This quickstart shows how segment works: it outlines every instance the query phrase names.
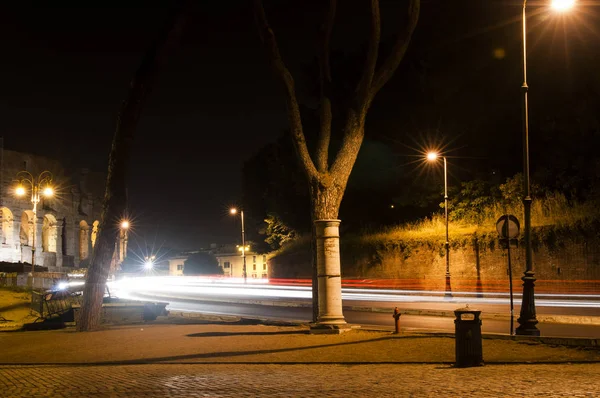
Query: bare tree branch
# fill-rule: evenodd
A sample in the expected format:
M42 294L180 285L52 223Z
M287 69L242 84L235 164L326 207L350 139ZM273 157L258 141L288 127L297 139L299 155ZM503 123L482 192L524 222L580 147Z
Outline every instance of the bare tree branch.
M348 179L356 159L364 138L364 131L365 113L349 107L345 126L342 145L336 156L334 163L332 164L330 173L335 181L339 184L343 183L344 187Z
M279 50L273 31L268 23L262 2L262 0L254 0L254 4L255 16L258 27L260 37L268 53L271 64L277 76L283 84L286 92L286 106L294 145L309 179L317 176L317 170L310 156L303 131L300 111L295 90L295 83L291 74L282 59Z
M357 109L364 117L373 96L371 94L371 87L377 62L381 31L381 22L379 4L379 0L371 0L371 28L365 64L361 78L357 86L356 93L356 101Z
M404 56L408 47L419 17L420 9L420 0L410 0L408 11L408 21L405 30L399 34L398 38L389 56L377 71L374 77L370 95L372 100L379 90L387 83L398 67Z
M330 0L329 10L327 14L325 22L322 28L321 49L319 53L320 91L321 98L320 105L320 131L317 144L316 157L316 161L319 172L323 173L327 171L328 167L329 147L331 135L332 121L331 74L330 59L330 41L336 12L337 0Z

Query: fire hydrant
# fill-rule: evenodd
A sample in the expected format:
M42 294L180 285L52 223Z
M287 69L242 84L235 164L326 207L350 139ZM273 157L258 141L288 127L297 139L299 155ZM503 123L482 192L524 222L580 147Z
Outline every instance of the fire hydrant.
M395 320L395 330L394 334L399 334L400 332L400 318L401 314L399 308L397 307L395 307L393 315L393 317Z

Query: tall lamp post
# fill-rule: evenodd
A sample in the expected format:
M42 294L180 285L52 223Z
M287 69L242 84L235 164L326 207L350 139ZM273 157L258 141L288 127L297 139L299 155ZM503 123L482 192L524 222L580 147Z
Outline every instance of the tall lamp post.
M35 256L36 248L36 236L37 210L37 206L41 199L41 195L48 198L54 196L54 191L52 187L52 174L48 171L43 171L36 179L32 174L27 171L21 171L17 173L16 177L18 184L15 190L15 194L19 197L25 196L27 192L27 187L29 187L31 191L31 201L33 204L33 223L32 246L31 277L31 288L34 289Z
M448 199L447 176L447 160L445 156L442 156L444 168L444 197L445 219L445 251L446 257L445 290L445 297L452 297L451 283L450 274L449 243L449 233L448 210ZM427 155L427 161L433 162L437 160L440 156L437 152L429 152Z
M239 210L241 221L241 227L242 245L241 249L243 261L243 269L242 271L244 283L247 283L247 278L246 255L245 233L244 224L244 213L242 209L240 212ZM231 208L230 210L230 214L234 215L238 213L238 209L236 208Z
M524 230L526 269L522 278L523 286L522 302L520 312L520 316L517 321L520 325L516 330L516 335L528 335L539 336L540 332L536 325L538 322L536 314L534 288L536 280L534 274L532 260L531 229L531 207L532 201L530 187L529 139L528 91L527 76L527 20L526 16L527 0L523 0L522 13L523 73L523 82L521 87L523 95L522 99L523 109L522 119L523 141L523 168L524 172L523 185L524 196L523 200L524 208ZM575 0L552 0L551 7L556 11L560 12L568 10L575 4Z

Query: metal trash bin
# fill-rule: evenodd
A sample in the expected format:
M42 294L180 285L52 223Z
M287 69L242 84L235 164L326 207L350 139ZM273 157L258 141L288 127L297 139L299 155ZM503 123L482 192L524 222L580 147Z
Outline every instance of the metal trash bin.
M482 366L484 364L483 360L482 349L481 321L480 317L481 311L470 309L467 304L467 307L455 310L455 346L456 358L455 367L462 367Z

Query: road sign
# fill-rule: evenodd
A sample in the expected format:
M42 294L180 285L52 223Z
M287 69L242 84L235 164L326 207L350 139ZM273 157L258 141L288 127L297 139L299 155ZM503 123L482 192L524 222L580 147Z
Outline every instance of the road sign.
M519 236L520 229L520 225L518 220L515 216L511 215L504 215L499 218L496 223L496 229L501 239L513 239Z

